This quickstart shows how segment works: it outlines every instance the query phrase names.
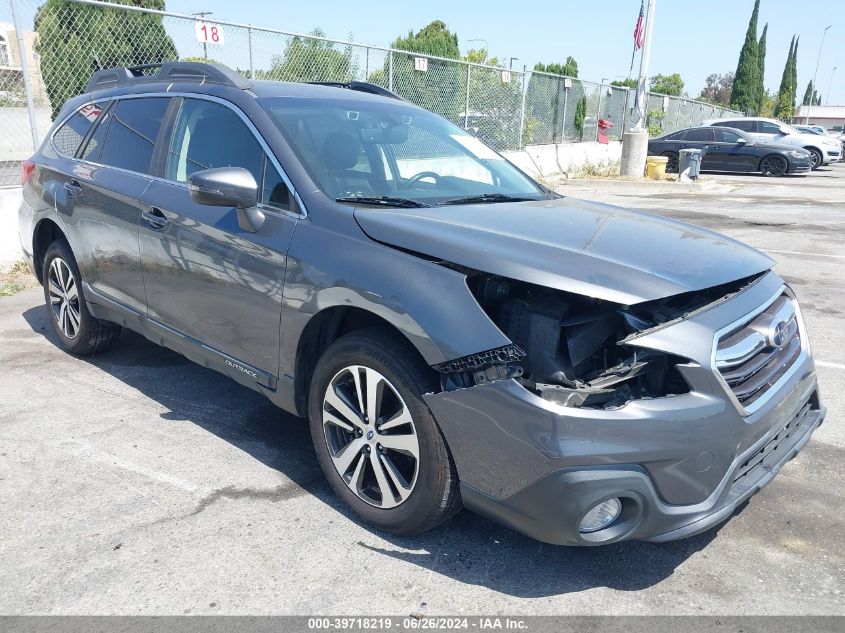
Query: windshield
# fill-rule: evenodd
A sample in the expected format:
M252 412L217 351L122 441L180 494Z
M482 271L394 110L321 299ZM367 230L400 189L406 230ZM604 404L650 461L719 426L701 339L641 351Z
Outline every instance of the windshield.
M259 100L319 188L330 198L348 201L360 198L366 203L381 203L391 206L413 205L422 206L453 203L467 197L467 202L494 202L545 198L551 196L475 137L441 117L401 102L388 102L351 99L313 99L274 97Z

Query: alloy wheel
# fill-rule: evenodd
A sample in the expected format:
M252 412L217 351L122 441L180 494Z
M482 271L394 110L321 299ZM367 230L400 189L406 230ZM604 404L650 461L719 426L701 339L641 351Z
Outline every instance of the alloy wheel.
M823 158L818 150L811 150L812 169L814 170L819 167L822 162Z
M668 152L663 154L667 158L666 173L677 173L679 166L679 157L677 153L672 152Z
M72 340L78 335L81 319L78 287L67 263L59 257L55 257L50 264L48 276L48 289L51 309L53 318L65 337Z
M764 158L761 166L761 170L763 174L775 176L780 176L787 172L788 166L786 159L781 156L771 155Z
M397 390L384 375L368 367L353 365L341 369L330 381L323 398L322 417L324 435L331 459L336 471L354 494L368 504L385 509L394 508L408 499L414 489L419 469L420 448L415 426L409 409Z

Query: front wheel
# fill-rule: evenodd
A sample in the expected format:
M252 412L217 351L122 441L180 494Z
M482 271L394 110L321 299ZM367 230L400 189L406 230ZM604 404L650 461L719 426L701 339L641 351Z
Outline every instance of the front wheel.
M823 156L820 150L813 148L804 148L811 153L812 166L812 170L815 170L822 166L823 160Z
M437 388L432 372L403 338L374 328L344 335L327 348L315 368L309 395L309 419L312 438L320 465L334 490L354 512L375 527L397 534L414 534L430 529L453 515L461 507L455 466L439 428L421 395Z
M43 283L45 299L53 328L63 347L72 353L83 356L90 355L103 351L112 345L117 338L121 330L120 326L97 319L91 315L82 295L81 282L81 275L69 246L64 240L57 240L48 247L43 264Z
M788 163L785 157L776 154L767 156L761 161L760 170L764 176L774 176L772 177L782 176L788 172Z

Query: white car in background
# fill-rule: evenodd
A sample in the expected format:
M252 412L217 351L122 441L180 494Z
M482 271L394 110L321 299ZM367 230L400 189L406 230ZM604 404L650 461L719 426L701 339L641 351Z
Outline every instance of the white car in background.
M735 119L713 119L702 121L701 126L719 126L735 128L745 132L754 138L767 143L791 145L804 148L813 154L813 169L842 160L843 150L842 144L836 139L823 135L807 132L803 132L779 120L759 117L747 117Z

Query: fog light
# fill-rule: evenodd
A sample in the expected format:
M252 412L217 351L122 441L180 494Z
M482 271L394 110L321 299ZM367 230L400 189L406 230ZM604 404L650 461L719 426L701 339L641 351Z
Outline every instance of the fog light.
M583 518L578 529L582 533L591 533L602 529L610 525L619 517L622 507L621 501L617 498L613 498L605 501L592 508Z

